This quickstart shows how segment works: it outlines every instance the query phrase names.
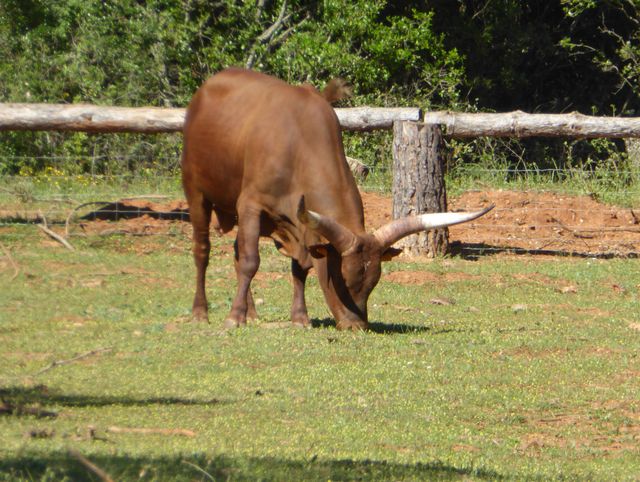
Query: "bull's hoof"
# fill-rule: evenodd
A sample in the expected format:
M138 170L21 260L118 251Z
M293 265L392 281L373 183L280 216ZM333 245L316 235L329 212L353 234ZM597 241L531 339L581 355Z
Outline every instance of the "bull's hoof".
M369 329L369 324L364 321L348 321L345 320L337 322L336 327L338 330L345 331L364 331Z
M311 323L306 312L302 313L299 313L292 315L292 326L296 328L302 328L307 329L311 328Z
M192 322L203 323L208 323L209 321L207 310L204 308L193 308L192 313L191 320Z

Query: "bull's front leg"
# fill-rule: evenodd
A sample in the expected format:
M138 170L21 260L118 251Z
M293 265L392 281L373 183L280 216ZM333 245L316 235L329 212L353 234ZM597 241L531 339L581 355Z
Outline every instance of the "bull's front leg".
M250 293L250 284L260 265L259 248L260 222L260 211L247 208L238 210L238 227L236 255L236 261L237 291L229 314L224 323L225 328L233 328L245 325L249 308L249 299L253 303ZM252 313L255 314L255 306Z
M292 272L293 298L291 314L291 319L294 326L303 327L305 328L310 327L310 323L305 300L305 283L310 267L302 266L296 259L292 259L291 268Z
M210 248L209 227L212 208L210 203L198 192L191 192L186 190L189 202L190 218L193 228L193 254L196 267L196 289L192 309L192 317L194 321L201 321L208 322L208 306L205 288L206 272L209 261Z

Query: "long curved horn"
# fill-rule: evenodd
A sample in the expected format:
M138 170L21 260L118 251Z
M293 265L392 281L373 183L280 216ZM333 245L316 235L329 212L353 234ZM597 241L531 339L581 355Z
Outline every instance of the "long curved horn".
M456 213L452 212L442 213L430 213L417 216L411 216L393 221L381 227L373 233L378 240L382 246L387 247L391 246L397 241L409 235L422 231L445 227L470 221L475 219L485 214L494 208L494 204L480 211Z
M349 250L355 244L356 236L348 229L336 221L313 211L307 210L305 205L304 196L302 196L299 203L297 214L299 221L309 228L317 232L327 239L341 254Z

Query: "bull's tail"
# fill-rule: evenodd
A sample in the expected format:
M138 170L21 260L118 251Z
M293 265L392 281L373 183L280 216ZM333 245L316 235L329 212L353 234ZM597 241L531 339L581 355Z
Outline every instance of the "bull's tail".
M324 98L331 104L335 103L352 95L352 90L350 86L346 82L346 81L340 78L334 78L327 83L325 87L321 93Z

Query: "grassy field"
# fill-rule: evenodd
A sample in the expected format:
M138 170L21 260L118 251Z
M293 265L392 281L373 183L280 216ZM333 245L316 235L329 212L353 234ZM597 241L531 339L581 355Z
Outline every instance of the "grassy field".
M136 237L126 236L72 238L76 251L65 250L33 226L0 226L0 240L6 252L0 254L0 480L98 480L88 460L115 480L498 480L640 480L640 260L489 256L477 259L445 258L431 262L386 264L383 277L370 302L373 331L364 333L337 332L313 277L307 291L314 329L297 331L287 325L291 294L287 261L268 244L262 246L262 269L253 286L261 321L231 333L220 329L235 287L229 239L215 239L208 284L212 322L207 325L188 322L194 279L189 240L185 235Z

